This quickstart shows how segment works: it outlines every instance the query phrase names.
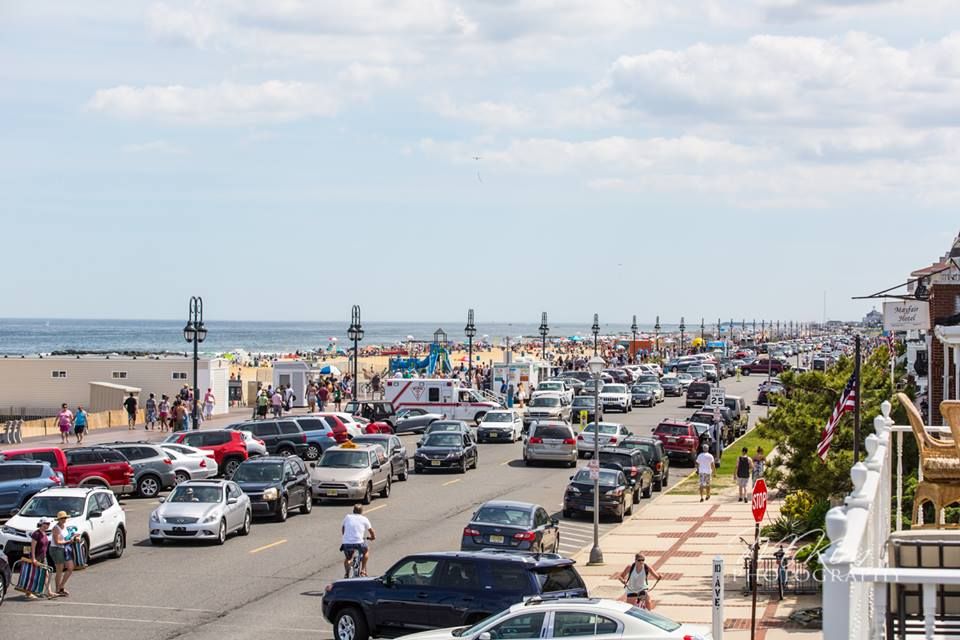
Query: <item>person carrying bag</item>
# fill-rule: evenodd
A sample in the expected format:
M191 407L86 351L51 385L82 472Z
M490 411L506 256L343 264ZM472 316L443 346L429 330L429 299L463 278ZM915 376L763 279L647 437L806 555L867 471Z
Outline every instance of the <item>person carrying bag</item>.
M634 562L629 565L618 575L618 579L624 584L627 602L642 609L652 609L652 602L649 596L649 592L653 587L648 586L647 577L651 576L656 579L655 587L660 580L662 576L651 567L645 563L645 556L641 553L636 553Z
M50 543L48 538L51 522L48 518L41 518L38 522L37 529L31 533L30 557L20 559L16 564L19 569L18 581L14 589L26 594L26 600L36 600L40 596L51 598L58 597L51 588L53 569L44 563L46 558Z

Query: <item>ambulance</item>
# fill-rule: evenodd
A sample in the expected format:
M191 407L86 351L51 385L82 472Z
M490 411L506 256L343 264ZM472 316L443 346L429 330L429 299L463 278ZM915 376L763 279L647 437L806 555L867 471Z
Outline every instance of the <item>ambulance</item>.
M458 379L413 379L389 378L385 380L384 399L392 403L395 410L399 411L404 408L420 408L433 413L441 414L450 419L479 422L488 411L503 408L499 402L486 397L480 392L465 386Z

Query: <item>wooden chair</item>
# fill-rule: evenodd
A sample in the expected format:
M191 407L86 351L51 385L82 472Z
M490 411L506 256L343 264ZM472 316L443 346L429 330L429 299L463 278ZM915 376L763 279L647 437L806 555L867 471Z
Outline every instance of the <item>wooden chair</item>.
M941 513L946 506L960 501L960 449L957 445L960 439L936 439L929 434L919 412L911 400L904 393L898 393L897 398L906 410L920 452L923 480L918 483L914 499L912 527L926 526L941 528ZM919 525L924 502L933 503L936 522ZM960 431L956 431L953 436L960 437Z

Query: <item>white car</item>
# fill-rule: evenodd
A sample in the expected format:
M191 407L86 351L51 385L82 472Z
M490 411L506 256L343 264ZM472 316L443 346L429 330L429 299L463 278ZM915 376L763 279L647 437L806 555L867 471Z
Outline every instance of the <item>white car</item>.
M566 385L566 383L560 380L547 380L539 383L530 398L535 398L542 393L556 394L565 399L566 404L570 404L573 400L574 392L572 388Z
M523 418L519 412L512 409L506 410L493 410L486 413L477 428L477 442L489 441L501 442L515 442L520 439L523 433Z
M219 470L213 452L177 443L165 443L160 445L170 458L175 472L177 484L193 479L204 479L216 476Z
M150 516L148 528L151 543L160 544L166 540L210 540L217 544L224 544L227 536L235 531L244 536L250 533L252 517L252 509L249 497L234 482L227 480L191 480L179 484Z
M707 628L679 623L657 613L615 600L576 598L544 599L536 597L517 604L468 628L461 627L432 630L404 636L405 640L494 640L502 638L533 638L544 639L579 637L597 639L607 638L618 640L712 640L712 634Z
M362 418L358 418L350 413L342 412L325 412L318 415L328 415L337 417L343 423L347 430L350 437L356 437L364 434L364 428L368 421Z
M36 530L38 521L43 517L54 521L58 512L63 511L68 514L67 528L76 527L76 534L82 537L89 558L107 554L117 559L122 556L127 543L125 514L112 491L104 487L53 487L37 493L13 516L0 529L0 545L12 562L30 552L30 534Z
M629 386L625 384L614 383L612 384L603 384L598 395L602 410L615 409L625 412L632 411L632 397Z
M616 446L626 438L632 434L624 425L616 423L599 422L599 447L608 446ZM592 455L594 448L594 440L597 427L595 423L591 422L584 427L577 437L577 441L576 445L579 457L583 457Z

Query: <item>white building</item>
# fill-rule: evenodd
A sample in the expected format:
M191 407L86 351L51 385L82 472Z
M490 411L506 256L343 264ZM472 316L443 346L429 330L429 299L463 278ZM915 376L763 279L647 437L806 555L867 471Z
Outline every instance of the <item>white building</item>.
M0 359L0 415L54 415L64 401L73 409L80 404L92 411L117 409L121 407L93 406L101 395L92 392L91 383L104 383L139 389L140 405L152 392L159 399L161 394L174 395L184 386L193 384L193 362L191 357L177 356L37 356L31 357L5 356ZM215 414L226 413L228 409L228 395L229 361L222 359L200 359L198 363L198 386L202 398L209 387L216 396Z

